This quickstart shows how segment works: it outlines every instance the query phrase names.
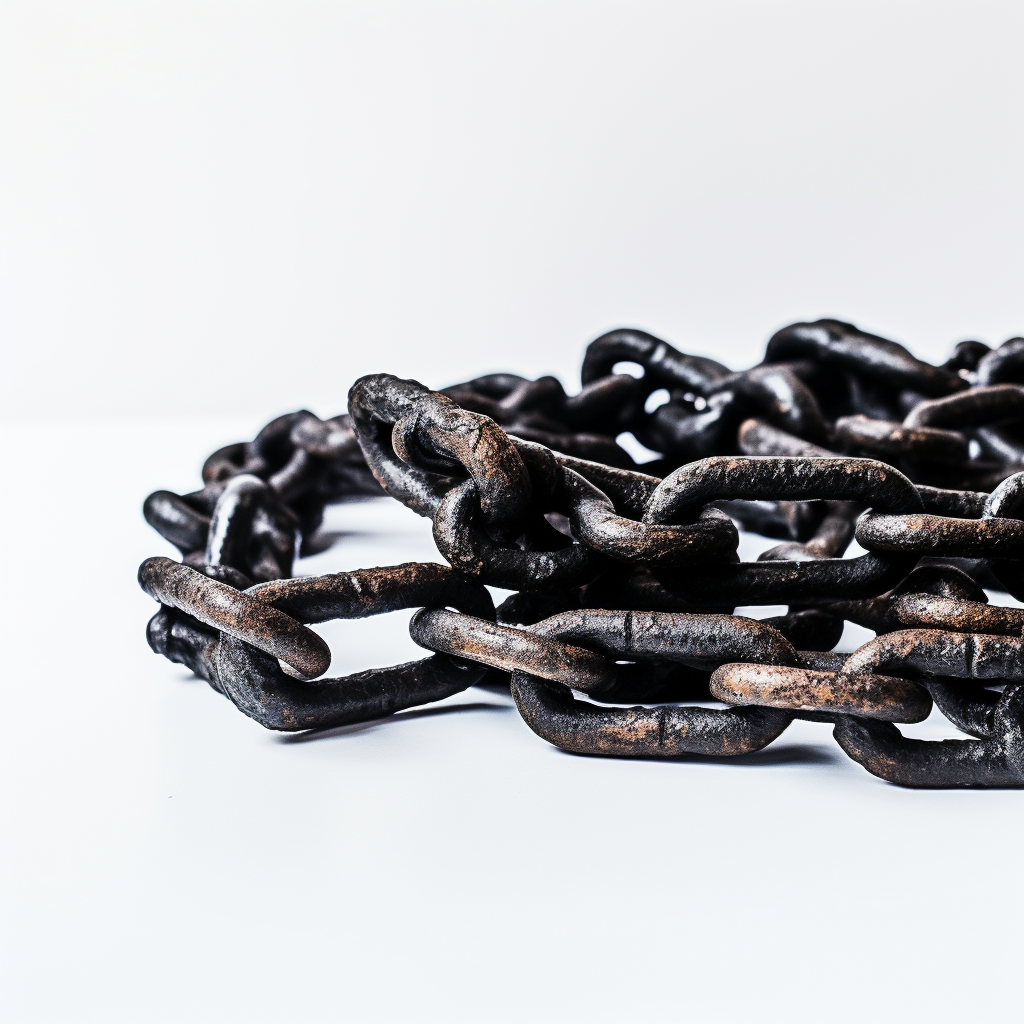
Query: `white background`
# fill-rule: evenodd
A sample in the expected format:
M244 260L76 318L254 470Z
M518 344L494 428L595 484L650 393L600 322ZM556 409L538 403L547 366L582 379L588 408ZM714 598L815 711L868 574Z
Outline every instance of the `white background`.
M294 407L337 413L355 376L383 369L439 386L492 369L557 373L572 389L585 343L608 328L630 323L739 367L756 361L767 337L787 321L830 315L853 320L937 362L968 336L996 343L1024 331L1021 50L1024 9L1017 3L374 3L4 3L0 8L0 320L5 487L3 734L3 1017L16 1022L1016 1019L1023 889L1015 869L1024 799L1019 792L926 793L889 788L840 755L825 727L803 723L743 764L631 762L568 757L534 737L500 695L478 689L445 702L464 710L418 714L303 741L267 734L206 687L147 650L142 631L153 606L132 580L140 559L171 550L143 524L138 507L149 489L192 489L204 454ZM339 546L300 567L309 572L436 557L425 521L379 501L338 511ZM399 616L326 628L340 673L415 656Z

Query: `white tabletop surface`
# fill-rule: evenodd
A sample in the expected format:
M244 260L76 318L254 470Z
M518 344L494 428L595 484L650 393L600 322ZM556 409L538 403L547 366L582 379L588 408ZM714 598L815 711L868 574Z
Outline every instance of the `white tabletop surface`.
M31 501L15 486L2 507L6 555L3 779L4 997L16 1021L815 1020L1015 1020L1022 886L1012 862L1024 835L1024 792L919 792L888 786L843 757L824 725L797 723L765 751L730 762L597 759L564 754L529 732L507 697L479 688L386 721L301 737L268 733L190 674L148 651L143 626L155 607L133 582L141 558L170 550L142 521L138 504L156 486L187 489L206 450L253 433L256 420L65 422L8 427L2 432L8 481L34 480ZM426 522L386 498L333 510L329 525L345 533L332 550L298 566L303 573L437 558ZM416 657L401 612L325 628L339 673ZM952 735L928 722L917 735Z

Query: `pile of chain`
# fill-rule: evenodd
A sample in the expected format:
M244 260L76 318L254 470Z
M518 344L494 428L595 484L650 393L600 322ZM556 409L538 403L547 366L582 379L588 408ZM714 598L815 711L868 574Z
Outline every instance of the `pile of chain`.
M1024 609L989 605L986 589L1024 596L1024 337L995 348L964 341L942 367L919 361L900 345L834 320L794 324L771 338L762 364L738 373L637 330L617 330L592 342L583 361L581 392L569 397L556 379L493 374L439 392L386 374L363 377L349 391L349 414L322 421L307 411L279 417L250 441L221 448L203 465L203 489L182 496L159 490L144 503L145 517L184 557L150 557L139 568L139 584L162 606L147 627L151 648L196 673L245 713L272 730L310 730L373 720L485 683L505 683L529 728L567 752L627 757L732 756L763 749L798 718L831 723L841 750L876 776L909 787L1024 785ZM315 549L325 505L383 493L432 520L435 545L448 564L415 563L311 577L292 577L295 554ZM326 680L330 649L307 624L373 615L412 607L411 636L433 656L407 664ZM932 741L906 738L896 724L924 721L934 704L967 739ZM739 562L737 526L781 541L753 562ZM834 652L847 620L878 634L852 654ZM616 439L627 433L660 456L640 470ZM733 615L736 606L785 605L786 614L760 619ZM496 610L488 586L514 591ZM614 372L621 363L637 364L642 376ZM843 558L854 537L866 554Z

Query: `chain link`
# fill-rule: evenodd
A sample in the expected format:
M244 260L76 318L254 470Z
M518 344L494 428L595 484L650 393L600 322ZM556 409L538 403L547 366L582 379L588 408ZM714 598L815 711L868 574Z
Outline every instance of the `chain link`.
M877 777L912 787L1024 785L1024 608L989 605L988 589L1024 599L1024 338L994 348L963 341L942 367L924 363L899 345L838 321L793 324L770 338L763 363L741 373L636 330L614 330L587 347L580 393L569 396L555 378L492 374L439 391L383 373L362 377L350 390L347 414L324 421L305 411L276 418L250 442L228 445L206 460L202 489L183 495L157 490L143 504L146 520L181 552L181 562L155 556L140 566L139 585L162 606L147 627L151 648L196 673L266 728L284 730L322 729L379 718L489 682L507 685L524 721L538 735L568 752L629 757L734 756L762 749L798 718L830 723L841 750ZM313 577L293 577L295 556L321 549L325 506L384 493L431 520L437 549L449 564L415 563ZM432 655L408 664L327 679L331 651L308 624L373 615L413 607L410 636ZM934 704L966 739L929 741L906 738L896 726L924 721ZM779 540L753 563L738 560L739 528ZM847 621L877 635L850 655L834 652ZM657 456L639 468L618 440L628 432ZM737 606L789 605L785 614L758 619L734 615ZM514 591L496 610L488 586ZM641 376L615 372L621 363L638 364ZM865 553L844 558L854 537Z

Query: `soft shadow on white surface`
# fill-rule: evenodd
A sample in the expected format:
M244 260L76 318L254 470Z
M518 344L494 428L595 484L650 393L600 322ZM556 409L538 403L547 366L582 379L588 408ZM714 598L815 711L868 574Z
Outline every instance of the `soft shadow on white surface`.
M376 719L371 721L327 729L309 730L301 733L280 735L279 740L283 743L302 743L349 736L386 725L391 725L441 715L463 714L469 712L511 712L515 706L511 702L504 704L472 700L474 689L460 695L459 703L439 703L424 707L410 709L384 719Z

